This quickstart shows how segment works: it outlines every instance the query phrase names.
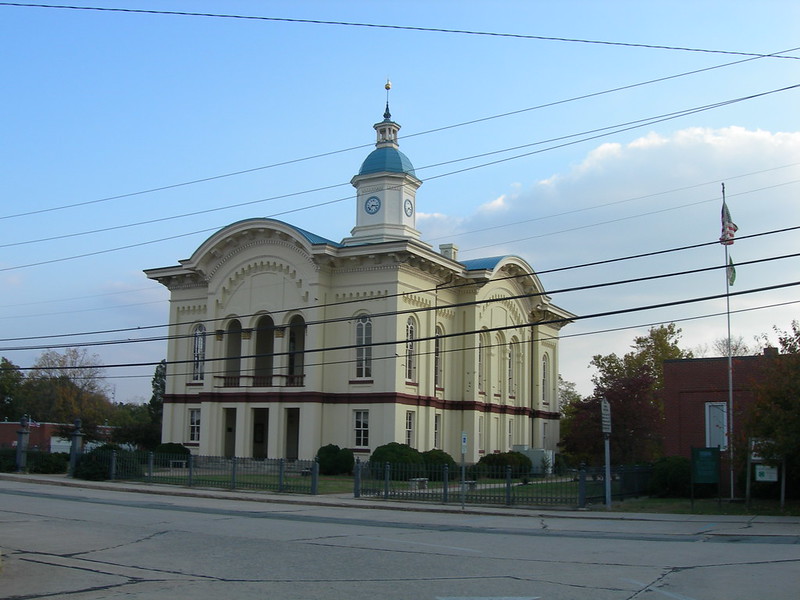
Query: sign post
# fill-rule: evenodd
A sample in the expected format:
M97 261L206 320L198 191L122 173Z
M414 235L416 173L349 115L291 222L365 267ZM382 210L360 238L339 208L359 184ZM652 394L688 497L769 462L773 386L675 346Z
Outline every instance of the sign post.
M610 510L612 505L611 494L611 478L610 455L611 414L610 405L604 396L601 400L602 432L604 437L605 463L605 498L606 508Z
M461 435L461 503L462 511L465 507L466 482L465 471L465 459L468 448L468 435L466 431L462 431Z

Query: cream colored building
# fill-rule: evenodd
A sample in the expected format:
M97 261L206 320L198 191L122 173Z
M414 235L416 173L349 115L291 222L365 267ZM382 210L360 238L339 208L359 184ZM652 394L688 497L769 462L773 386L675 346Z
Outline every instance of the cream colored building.
M421 184L409 159L398 149L398 124L392 121L387 104L384 120L376 124L377 144L351 182L357 191L355 228L342 242L331 241L274 219L255 218L233 223L213 235L180 265L145 271L170 290L167 391L164 402L163 441L183 443L199 455L312 459L321 446L332 443L351 449L364 459L375 447L395 440L423 451L437 447L460 459L463 431L467 439L467 462L475 462L484 454L521 446L554 450L558 441L559 409L557 391L559 329L574 316L552 304L530 264L515 255L459 261L453 244L441 245L438 252L422 241L415 227L417 191Z

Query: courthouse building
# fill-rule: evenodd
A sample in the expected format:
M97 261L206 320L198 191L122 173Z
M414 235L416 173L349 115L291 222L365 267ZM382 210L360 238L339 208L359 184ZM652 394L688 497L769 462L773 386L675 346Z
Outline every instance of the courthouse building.
M167 385L163 415L163 442L180 442L199 455L309 459L325 444L337 444L365 458L378 446L395 440L423 451L437 447L460 459L463 432L467 433L467 461L476 461L484 454L520 447L555 450L559 437L558 370L558 331L575 316L551 303L531 265L518 256L499 256L461 261L456 246L446 243L436 250L421 240L415 225L419 180L409 159L398 149L398 124L391 119L387 102L384 120L376 124L377 143L351 182L357 191L355 228L339 243L274 219L254 218L233 223L212 235L189 258L174 266L147 270L146 275L170 289Z

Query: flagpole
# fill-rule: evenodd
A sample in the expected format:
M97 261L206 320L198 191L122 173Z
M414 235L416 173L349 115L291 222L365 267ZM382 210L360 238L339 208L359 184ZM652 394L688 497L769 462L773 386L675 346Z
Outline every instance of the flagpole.
M729 468L730 500L734 501L734 478L733 445L734 435L733 392L733 376L731 334L730 305L730 277L729 273L730 265L730 260L728 247L732 240L727 243L723 243L725 254L725 269L724 269L726 289L726 309L727 331L727 365L728 387L728 436ZM725 190L725 183L722 184L723 207L726 207ZM723 229L725 228L725 219L723 216ZM727 235L723 230L723 237Z

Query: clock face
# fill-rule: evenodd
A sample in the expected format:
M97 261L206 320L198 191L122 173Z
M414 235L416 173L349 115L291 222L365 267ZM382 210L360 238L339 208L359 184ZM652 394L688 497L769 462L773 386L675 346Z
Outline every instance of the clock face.
M365 210L368 214L375 214L379 211L381 206L381 202L379 198L375 196L372 196L367 199L364 206Z
M411 217L413 213L413 204L411 200L410 199L406 199L404 203L404 208L405 214L409 217Z

